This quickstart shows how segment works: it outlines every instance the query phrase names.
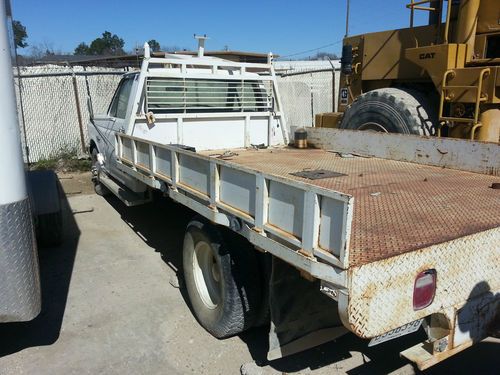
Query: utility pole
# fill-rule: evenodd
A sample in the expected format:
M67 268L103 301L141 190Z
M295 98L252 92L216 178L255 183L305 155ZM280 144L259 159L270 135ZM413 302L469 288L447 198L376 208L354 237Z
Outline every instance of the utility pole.
M350 0L347 0L347 4L346 17L346 28L345 37L349 36L348 35L349 20L350 6Z

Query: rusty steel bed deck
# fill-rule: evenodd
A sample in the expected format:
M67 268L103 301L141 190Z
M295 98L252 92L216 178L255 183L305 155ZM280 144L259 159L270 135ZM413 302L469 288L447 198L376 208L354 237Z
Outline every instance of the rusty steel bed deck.
M313 149L300 150L288 148L262 150L233 150L234 156L223 158L227 162L234 163L266 173L300 181L325 188L352 195L354 199L354 213L350 244L350 255L349 262L351 266L359 266L393 256L490 229L500 227L500 190L491 189L492 182L500 182L500 177L384 159L360 157L345 158L328 151ZM321 169L347 174L344 176L313 180L294 176L289 173ZM201 154L215 157L221 154L215 151L208 151Z

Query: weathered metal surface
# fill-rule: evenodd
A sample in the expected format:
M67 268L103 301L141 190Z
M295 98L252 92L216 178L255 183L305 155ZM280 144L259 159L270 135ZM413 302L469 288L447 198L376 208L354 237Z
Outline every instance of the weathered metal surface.
M283 176L354 196L354 213L349 252L349 266L357 266L455 239L500 226L500 191L489 188L493 183L498 181L498 177L397 161L365 157L344 158L330 152L319 150L273 149L275 150L240 150L228 162L241 165L273 175ZM325 169L338 171L348 176L309 181L289 174L301 170Z
M400 353L404 357L413 362L417 365L418 369L422 371L472 346L472 342L468 343L446 351L442 353L430 354L425 348L425 343L420 343L412 347L407 349Z
M344 174L333 171L332 171L320 169L318 170L311 170L301 171L293 173L291 173L291 175L308 179L313 180L326 178L330 178L344 176L346 175Z
M309 142L316 147L341 153L349 153L395 160L411 162L426 165L430 165L500 176L500 144L479 142L448 138L426 138L415 136L396 134L377 133L373 132L368 135L362 131L316 128L307 128Z
M436 338L432 343L426 342L420 343L401 352L402 356L410 360L416 364L420 370L424 370L461 351L466 349L490 335L494 335L492 330L499 324L500 314L500 295L489 291L476 298L469 299L463 307L459 310L451 310L454 315L454 321L448 321L451 329L449 334L445 333L440 339ZM478 283L475 288L482 288L482 284Z
M407 323L434 313L443 313L451 323L455 320L456 310L465 306L475 297L491 294L499 298L500 284L500 227L394 257L385 260L367 264L351 269L349 273L349 297L343 296L346 301L339 303L347 309L343 315L348 321L344 321L354 333L361 337L370 338L384 333ZM431 268L437 270L437 286L434 301L430 306L418 311L413 310L412 300L415 278L418 273Z
M377 158L352 157L346 158L321 150L274 149L260 150L238 150L229 158L224 160L149 142L152 149L150 162L140 180L152 186L160 180L170 185L170 196L216 222L230 226L236 217L244 223L239 230L250 242L318 278L329 282L337 288L340 314L346 327L362 337L373 337L448 307L460 308L476 285L485 280L493 291L500 289L498 277L500 270L500 197L497 190L489 188L497 177ZM413 312L412 297L415 276L422 270L436 268L438 275L438 289L434 303L419 312ZM316 169L334 170L346 176L314 180L291 176L291 172ZM137 145L146 141L118 133L118 155L127 155L123 141L130 140L131 160L136 160ZM325 243L331 251L320 257L318 250ZM170 167L159 175L155 168L164 164ZM185 161L187 157L196 159L195 167ZM314 255L329 263L335 267L314 260ZM355 203L352 211L352 196Z
M27 198L21 201L0 206L0 322L27 321L33 319L41 311L41 296L37 254L34 236L29 199Z

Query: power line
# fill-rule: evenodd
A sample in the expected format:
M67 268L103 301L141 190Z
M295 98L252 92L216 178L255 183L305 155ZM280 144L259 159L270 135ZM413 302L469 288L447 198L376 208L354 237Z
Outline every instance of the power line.
M300 55L311 52L313 52L329 47L336 45L342 42L342 39L332 43L328 44L323 46L312 49L299 52L290 54L288 55L280 56L280 59L284 58L289 57Z

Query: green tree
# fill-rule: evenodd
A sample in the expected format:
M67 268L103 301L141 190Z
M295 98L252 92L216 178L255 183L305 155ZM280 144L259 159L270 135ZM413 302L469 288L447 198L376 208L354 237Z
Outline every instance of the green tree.
M160 51L161 48L159 42L154 39L150 40L149 39L148 43L151 50L151 51L156 52Z
M125 54L123 49L124 45L124 40L116 35L106 30L102 35L102 36L93 40L90 44L90 46L83 42L78 45L74 52L75 55L87 54L88 55L121 55Z
M86 43L82 42L76 47L74 51L74 55L88 55L90 54L89 47Z
M28 36L25 25L24 27L21 22L16 20L13 20L12 24L14 36L14 39L16 47L23 48L27 47L28 45L25 40L26 40Z

